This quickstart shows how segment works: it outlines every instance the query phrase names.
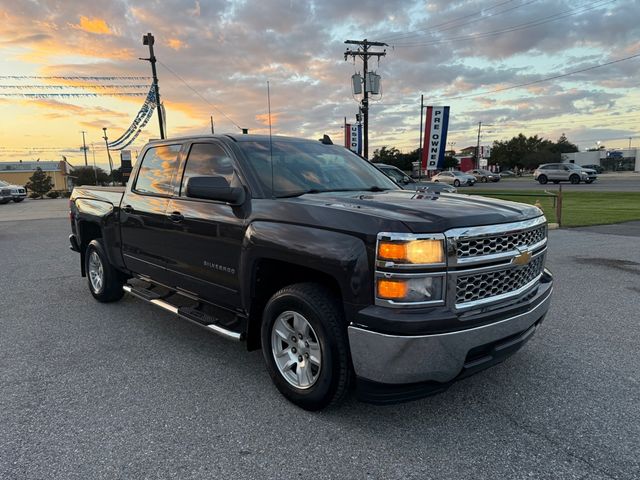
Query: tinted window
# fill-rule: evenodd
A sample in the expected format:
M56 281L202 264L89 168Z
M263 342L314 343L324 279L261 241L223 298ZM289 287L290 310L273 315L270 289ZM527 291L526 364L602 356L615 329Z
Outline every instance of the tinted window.
M234 185L234 165L233 161L220 145L211 143L203 143L201 144L193 144L190 150L182 182L182 195L186 195L186 189L188 178L196 176L222 176L228 181L230 185Z
M239 147L247 157L249 167L253 169L267 195L271 195L272 185L274 190L273 196L289 196L312 190L316 192L353 190L358 191L374 188L385 189L398 189L397 185L368 162L343 147L335 145L326 145L319 142L274 140L272 146L266 141L238 141Z
M177 168L178 163L177 157L182 145L169 145L150 148L145 154L139 171L135 186L135 190L142 193L148 193L170 195L173 193L171 182Z
M383 168L384 173L391 178L397 182L401 182L405 180L405 175L401 172L397 170L390 168Z

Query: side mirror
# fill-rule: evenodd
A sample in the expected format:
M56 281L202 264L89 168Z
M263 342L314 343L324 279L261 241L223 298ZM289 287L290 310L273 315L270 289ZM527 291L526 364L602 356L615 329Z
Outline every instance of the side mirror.
M239 205L243 204L246 198L246 194L244 188L240 187L231 187L226 179L221 176L199 176L195 177L190 177L187 182L186 193L188 197L195 198L213 200L225 202L231 205Z

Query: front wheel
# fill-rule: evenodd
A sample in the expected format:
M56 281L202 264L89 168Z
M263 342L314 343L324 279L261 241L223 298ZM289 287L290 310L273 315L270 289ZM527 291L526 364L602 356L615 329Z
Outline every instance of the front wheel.
M268 302L264 310L261 331L262 350L268 372L278 390L289 400L304 409L314 411L343 400L351 383L352 369L349 356L347 335L343 315L335 297L326 287L313 283L298 283L284 288L275 293Z
M85 253L85 268L87 273L89 288L94 298L103 303L112 302L121 299L124 293L123 289L124 279L123 275L110 264L101 241L96 238L89 243Z
M456 179L457 180L454 180L453 184L455 187L459 187L460 185L460 181Z
M580 182L580 178L579 176L574 174L575 175L571 175L569 179L571 184L579 184Z
M483 183L487 183L488 180L487 177L481 177L481 182Z

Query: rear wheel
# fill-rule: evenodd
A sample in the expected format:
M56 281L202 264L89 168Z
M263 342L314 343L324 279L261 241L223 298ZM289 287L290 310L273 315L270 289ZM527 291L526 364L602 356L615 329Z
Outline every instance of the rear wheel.
M571 184L579 184L580 182L580 178L578 175L574 174L572 174L569 179Z
M338 404L345 396L351 381L352 372L348 349L347 335L343 317L334 295L322 285L311 283L300 283L283 288L273 295L265 307L261 329L262 350L268 372L279 391L290 401L307 410L319 410L331 404Z
M545 185L543 184L547 184L548 180L547 176L545 175L540 175L537 180L538 180L539 183Z
M87 274L89 288L94 298L101 302L112 302L121 299L124 293L122 287L124 283L124 276L110 264L101 241L97 239L90 241L85 253L85 267Z
M456 179L457 180L454 180L453 184L455 187L459 187L460 185L460 181Z

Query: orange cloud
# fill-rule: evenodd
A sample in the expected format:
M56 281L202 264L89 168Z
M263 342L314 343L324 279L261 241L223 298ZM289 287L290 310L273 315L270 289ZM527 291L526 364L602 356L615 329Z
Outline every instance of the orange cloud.
M260 122L263 125L268 126L269 124L269 116L268 112L263 114L257 114L255 117L256 121ZM277 125L280 117L281 113L272 113L271 116L272 125Z
M185 47L186 45L184 42L179 39L175 38L170 38L167 43L168 46L172 49L177 51Z
M83 16L80 17L80 22L78 25L74 25L74 29L75 28L82 30L89 33L100 34L113 35L114 33L104 20L97 17L90 18Z

